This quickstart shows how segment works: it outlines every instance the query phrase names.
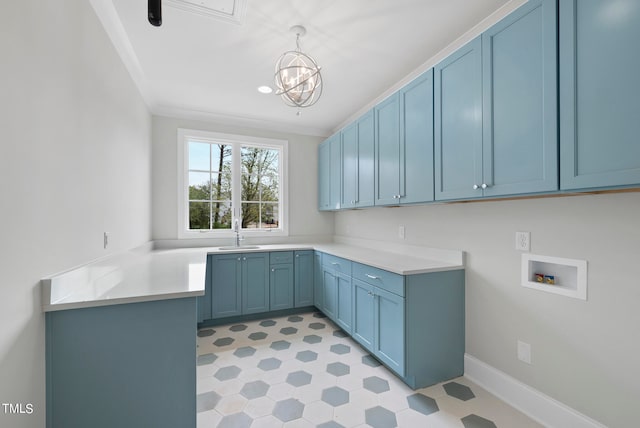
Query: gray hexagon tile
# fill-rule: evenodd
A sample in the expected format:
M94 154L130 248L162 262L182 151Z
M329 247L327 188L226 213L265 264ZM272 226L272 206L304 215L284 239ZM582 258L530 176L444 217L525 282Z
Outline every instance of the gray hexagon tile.
M317 312L313 313L313 318L318 318L323 319L321 318L326 318L326 315L324 313L320 312Z
M302 371L291 372L287 377L286 382L296 387L307 385L311 383L312 375L305 371L301 370Z
M308 335L303 338L303 340L305 343L312 344L320 343L322 340L323 339L319 336L314 334L315 335Z
M335 386L333 387L327 388L322 391L322 401L326 402L326 403L335 407L343 405L349 402L349 392L339 387Z
M307 350L305 351L301 351L297 353L296 358L298 360L304 362L309 362L314 361L318 358L318 354L317 353L312 351Z
M255 381L247 383L243 386L240 392L241 395L248 399L253 399L265 396L270 387L269 385L259 379L258 381Z
M271 357L261 360L258 364L258 368L259 368L265 371L269 371L278 369L281 365L282 361L276 358Z
M217 357L218 358L215 354L211 353L206 353L208 354L199 355L197 358L197 365L199 366L204 365L211 364L216 361Z
M241 370L238 366L228 366L219 369L213 376L219 380L224 381L236 378L240 374Z
M309 324L309 328L315 330L320 330L325 328L326 326L326 324L318 322L314 322Z
M230 327L229 330L233 332L238 332L243 331L247 329L247 326L243 324L238 324Z
M326 371L331 374L337 377L348 375L350 372L350 367L347 365L343 363L339 362L335 362L327 365Z
M335 344L330 347L330 351L336 354L342 355L345 354L349 353L351 348L349 346L342 344Z
M300 316L294 315L296 316L291 316L287 318L288 321L294 323L302 322L303 320L304 319Z
M370 355L364 355L362 358L362 363L370 367L376 367L381 366L381 364L377 359Z
M264 327L268 327L276 325L276 321L272 320L264 320L259 323L260 326Z
M286 327L281 329L280 328L280 333L286 335L292 335L296 333L297 333L298 329L293 327Z
M291 343L287 341L281 340L280 341L276 341L271 343L270 347L271 349L279 351L288 349L291 345Z
M492 421L479 416L475 414L471 414L461 419L461 420L465 428L497 428L496 424Z
M214 409L216 405L217 405L221 398L219 394L214 391L210 391L197 395L197 412L202 412Z
M246 427L250 427L253 421L253 419L243 412L237 413L223 417L219 424L216 426L219 428L231 428Z
M275 406L272 414L277 418L283 422L288 422L297 419L301 418L304 410L304 404L296 399L290 398L282 401L278 401Z
M244 346L246 347L241 347L236 349L233 354L234 355L239 358L244 358L252 356L256 353L256 349L250 346Z
M235 339L230 337L226 337L218 339L217 340L213 342L213 344L220 347L225 346L227 346L231 344L235 341Z
M198 337L208 337L213 335L214 333L215 335L215 330L211 329L202 329L204 330L199 330L197 334Z
M334 421L331 421L320 424L315 428L345 428L344 426Z
M448 395L463 401L467 401L471 399L475 398L475 396L471 389L468 386L460 384L456 382L450 382L443 385L443 387Z
M422 414L427 415L439 411L439 408L435 400L432 398L419 393L416 393L407 397L407 401L410 408Z
M389 391L390 389L388 381L377 376L371 376L363 379L363 387L368 390L374 393L379 394L383 392Z
M367 424L374 428L393 428L397 427L397 422L395 414L389 410L381 406L377 406L372 408L365 410L365 419Z
M334 330L333 335L334 337L343 338L348 337L348 334L342 330L340 329L335 331Z
M255 341L264 339L268 336L267 333L263 332L256 332L249 334L248 338Z

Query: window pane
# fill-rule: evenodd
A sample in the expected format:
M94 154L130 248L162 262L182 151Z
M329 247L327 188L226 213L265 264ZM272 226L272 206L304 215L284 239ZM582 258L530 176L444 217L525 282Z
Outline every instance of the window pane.
M227 201L221 201L217 202L212 202L212 221L213 229L231 229L232 215L232 211L230 207L230 203Z
M229 173L221 173L223 174L214 173L212 176L212 200L231 200L231 178Z
M210 217L210 212L211 204L207 202L189 202L189 229L195 230L202 229L210 230L210 225L209 221Z
M257 203L242 203L242 228L257 228L260 215L259 210L261 206Z
M261 204L261 228L279 228L279 208L278 204L267 203L265 204Z
M197 170L210 171L210 144L206 143L193 142L189 142L189 170Z
M210 175L209 173L195 172L189 172L189 200L209 200L211 193L211 186Z
M230 172L232 159L231 152L231 145L217 144L211 144L211 170L216 172L225 171Z
M273 149L243 146L241 151L242 161L242 195L241 197L243 201L274 201L278 200L279 188L279 150Z

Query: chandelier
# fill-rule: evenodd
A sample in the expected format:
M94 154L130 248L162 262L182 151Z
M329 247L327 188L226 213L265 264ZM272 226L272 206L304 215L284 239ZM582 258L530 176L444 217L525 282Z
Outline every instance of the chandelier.
M320 68L314 59L301 51L300 44L300 38L306 34L306 30L303 26L298 25L291 27L290 31L296 34L296 50L285 52L278 60L275 67L275 83L277 88L276 95L280 95L284 102L289 106L301 108L311 106L317 102L322 93L322 77L320 73Z

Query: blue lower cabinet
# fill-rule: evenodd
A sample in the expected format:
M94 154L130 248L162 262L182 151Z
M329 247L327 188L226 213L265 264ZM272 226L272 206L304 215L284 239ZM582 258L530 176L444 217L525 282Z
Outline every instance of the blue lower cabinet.
M334 271L323 266L322 273L322 310L332 320L336 321L338 310L338 280Z
M294 305L294 268L293 264L278 264L270 266L270 310L279 310L292 308Z
M306 307L314 305L314 251L296 251L294 258L294 307Z
M375 287L373 292L374 296L374 353L381 361L402 377L405 373L405 298Z
M269 253L246 253L242 255L242 314L249 314L269 311L269 295L270 291L269 274Z
M241 282L242 274L242 254L225 254L223 255L216 255L211 257L211 283L210 287L211 292L209 296L211 300L211 319L240 315L242 312L242 286Z
M117 427L196 428L196 297L46 312L46 428L110 428Z
M323 308L323 274L322 257L322 253L318 252L314 252L314 267L313 265L314 273L313 283L314 295L314 299L313 303L316 308L321 309Z
M211 280L212 270L211 266L212 262L212 256L208 254L207 259L206 269L205 284L205 295L197 297L197 322L201 323L205 320L212 319L212 307L211 294L212 296L211 287L212 282Z
M373 351L374 347L374 326L375 328L374 317L375 310L374 303L375 296L373 293L374 287L364 282L354 278L353 280L353 316L352 337L367 349Z
M347 275L338 273L336 274L337 290L337 311L335 320L340 327L348 333L351 333L352 329L352 284L351 277Z

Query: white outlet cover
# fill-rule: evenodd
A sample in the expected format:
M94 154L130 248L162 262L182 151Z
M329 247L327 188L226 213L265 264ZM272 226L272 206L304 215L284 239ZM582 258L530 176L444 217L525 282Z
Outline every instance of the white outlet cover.
M515 249L521 251L529 252L530 250L530 232L516 232L515 237Z
M519 360L524 362L528 364L531 364L531 345L522 341L518 340L517 343L517 356Z

